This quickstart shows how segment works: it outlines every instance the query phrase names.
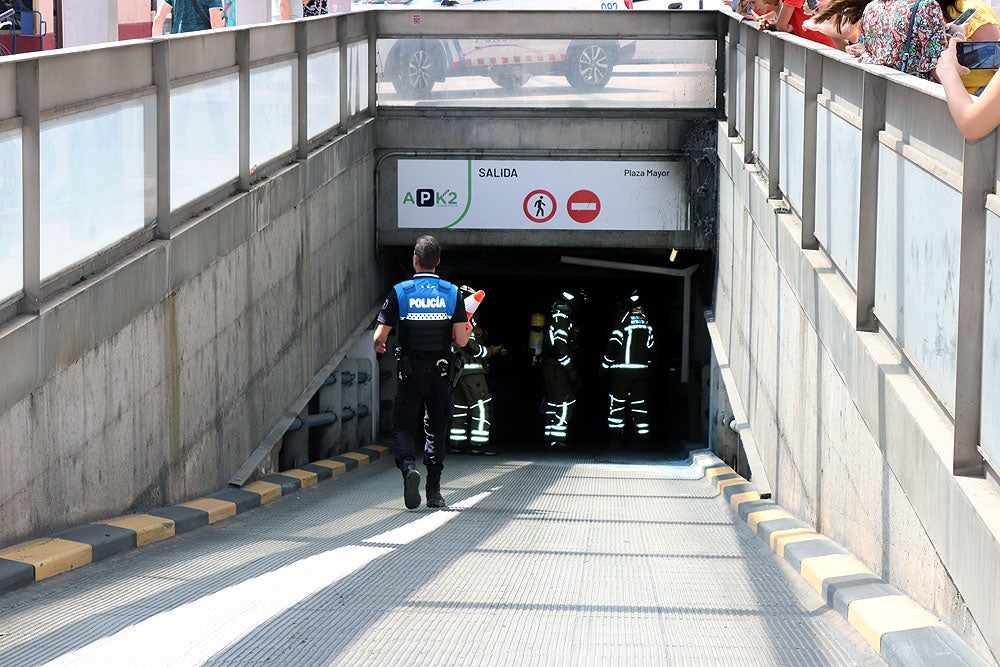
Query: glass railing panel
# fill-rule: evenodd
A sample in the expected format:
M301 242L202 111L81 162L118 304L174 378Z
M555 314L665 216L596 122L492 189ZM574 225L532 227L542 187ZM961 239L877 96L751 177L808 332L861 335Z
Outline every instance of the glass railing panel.
M955 405L958 321L958 283L960 270L961 193L904 154L880 143L879 159L875 314L882 325L902 348L946 408L953 413Z
M339 52L336 48L311 54L308 58L307 78L308 82L308 134L311 139L337 126L340 120L339 63Z
M40 130L40 272L42 279L53 275L110 246L153 221L155 214L155 97L150 96L56 118L42 123Z
M20 129L0 133L0 302L22 291L23 286L22 189L22 146Z
M348 79L347 83L348 111L349 115L353 116L358 113L369 108L369 89L368 76L369 72L368 41L351 44L348 48Z
M1000 397L1000 216L989 210L987 214L986 235L986 262L983 343L982 396L982 448L995 470L1000 470L1000 411L995 408Z
M861 129L850 120L832 103L818 104L817 115L816 188L815 236L853 287L857 287L858 258L861 145Z
M459 38L455 39L382 39L377 42L378 101L381 106L596 108L657 109L672 108L713 108L716 103L716 41L703 40L592 40Z
M237 73L176 88L171 91L171 132L170 136L171 156L171 208L175 210L237 178L239 174L239 79Z
M801 214L802 202L803 149L804 141L804 95L801 89L788 80L781 83L780 87L781 93L780 108L784 110L780 124L780 144L781 148L779 176L780 189L785 195L792 209Z
M260 166L292 150L295 145L297 106L296 96L297 66L296 61L287 61L252 69L250 75L250 156L251 174Z

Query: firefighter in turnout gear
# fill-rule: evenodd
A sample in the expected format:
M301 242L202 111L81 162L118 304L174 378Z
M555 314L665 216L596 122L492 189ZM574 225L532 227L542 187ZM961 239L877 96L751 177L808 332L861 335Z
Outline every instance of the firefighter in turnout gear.
M629 308L609 337L602 368L610 372L610 404L608 422L611 449L619 449L622 445L627 421L630 415L638 441L645 443L648 439L650 430L647 403L649 372L654 346L654 333L636 291L630 297Z
M414 277L394 286L378 315L378 325L373 336L375 351L380 354L386 352L386 342L392 328L398 327L398 346L395 351L398 362L398 381L392 416L396 464L403 474L405 507L412 510L420 505L420 475L415 466L417 433L423 417L422 448L427 472L426 493L427 507L445 507L440 488L452 402L452 386L448 377L452 364L452 339L459 348L464 347L468 339L468 321L464 305L459 298L457 287L439 278L434 272L440 261L440 246L433 236L422 236L416 242L413 259Z
M454 402L450 433L450 453L460 453L493 455L497 453L490 443L491 395L486 377L489 370L489 359L498 354L507 353L503 346L488 346L486 334L478 325L477 320L472 320L473 328L469 335L468 345L457 349L464 363L453 392ZM473 295L476 291L464 285L459 289L463 296Z
M567 449L568 428L576 398L578 379L573 365L571 343L575 336L571 304L575 296L568 292L563 292L552 305L544 343L542 366L545 396L545 427L544 434L547 447L551 449Z

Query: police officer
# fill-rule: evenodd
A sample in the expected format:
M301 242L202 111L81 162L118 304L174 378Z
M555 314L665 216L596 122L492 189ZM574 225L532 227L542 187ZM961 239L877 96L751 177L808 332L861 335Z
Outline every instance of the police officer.
M454 391L454 399L450 435L450 452L461 453L495 455L496 451L490 444L491 395L486 378L489 368L489 359L497 354L507 354L503 346L487 346L485 334L474 318L471 323L473 327L466 346L457 350L464 363ZM476 290L464 285L459 289L463 297L474 294Z
M542 367L545 396L545 441L549 449L568 449L567 434L573 406L575 402L578 377L573 365L571 343L574 338L571 304L575 297L569 292L563 291L552 305L544 345Z
M648 393L648 378L654 344L654 334L636 290L630 297L628 309L615 329L611 332L602 365L605 370L610 372L610 404L608 422L611 449L620 449L623 440L626 422L630 412L637 437L641 443L647 441L650 429L646 402Z
M444 507L445 503L439 489L447 440L447 432L451 411L451 385L449 377L452 337L458 347L464 347L468 339L467 314L456 287L438 277L435 272L440 260L440 245L433 236L422 236L416 241L413 258L414 278L395 285L382 307L374 335L374 348L377 353L385 353L388 334L398 323L398 345L395 351L398 362L398 380L392 418L395 441L395 461L404 478L404 505L410 510L420 505L420 475L415 466L417 429L422 417L424 426L423 462L427 469L426 495L428 507Z

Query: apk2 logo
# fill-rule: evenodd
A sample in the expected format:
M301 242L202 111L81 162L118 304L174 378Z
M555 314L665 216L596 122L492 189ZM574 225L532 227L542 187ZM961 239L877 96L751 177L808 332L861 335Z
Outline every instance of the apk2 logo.
M450 189L442 192L437 192L433 189L427 188L422 188L405 194L403 200L403 204L414 204L419 207L450 206L458 206L458 194Z

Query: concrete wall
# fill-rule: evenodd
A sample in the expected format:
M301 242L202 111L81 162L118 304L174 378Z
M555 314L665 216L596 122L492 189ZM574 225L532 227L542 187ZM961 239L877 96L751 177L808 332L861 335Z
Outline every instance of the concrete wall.
M727 138L725 125L719 126L720 179L719 263L714 312L721 356L728 358L735 386L776 501L850 549L867 566L935 612L983 655L1000 651L1000 503L988 480L952 476L950 454L954 435L950 419L929 389L903 360L886 334L854 331L855 296L823 250L801 250L801 220L775 207L781 202L767 199L768 188L757 167L745 165L741 140Z
M0 387L0 506L0 546L44 531L143 508L170 504L220 489L378 300L373 211L374 121L369 121L308 157L181 226L170 239L151 242L110 269L44 303L38 316L20 317L0 327L0 365L6 372Z

